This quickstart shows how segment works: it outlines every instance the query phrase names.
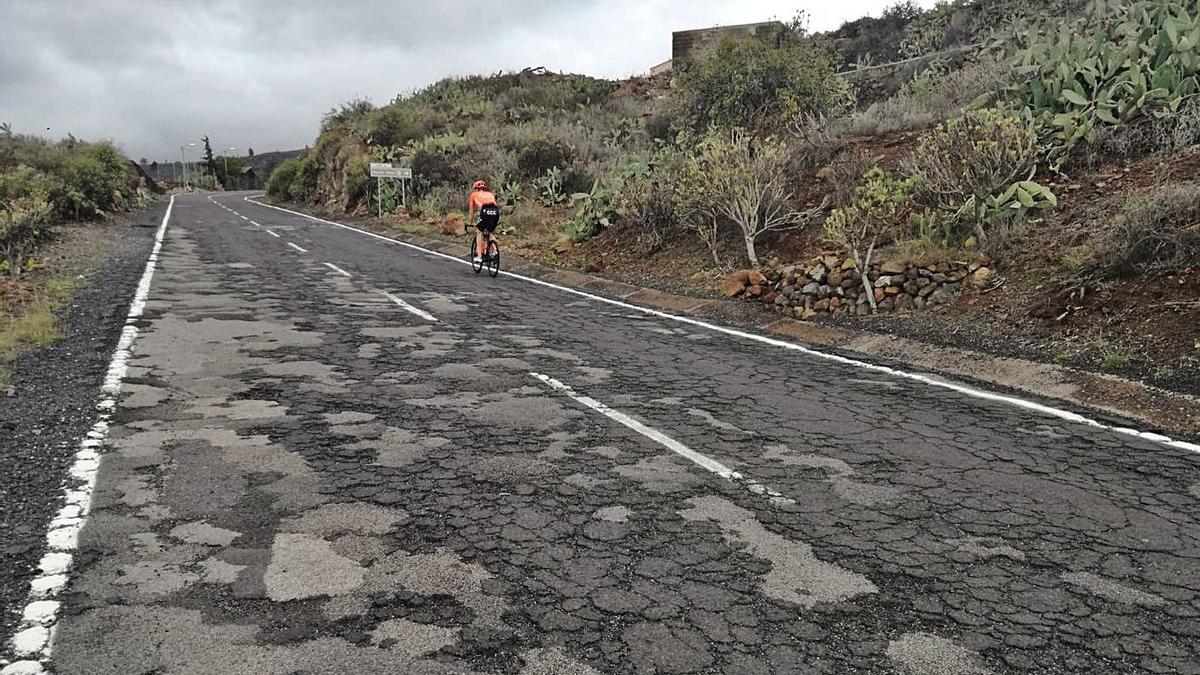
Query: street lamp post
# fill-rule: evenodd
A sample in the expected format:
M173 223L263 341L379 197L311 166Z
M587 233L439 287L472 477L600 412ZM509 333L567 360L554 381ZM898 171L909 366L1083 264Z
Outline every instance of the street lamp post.
M185 184L189 182L191 177L190 172L186 158L184 147L184 145L180 145L181 161L183 168L184 178ZM196 143L188 143L187 147L195 147Z
M224 157L225 181L226 185L222 186L227 189L227 185L229 180L228 161L228 153L237 149L234 147L230 147L225 150Z

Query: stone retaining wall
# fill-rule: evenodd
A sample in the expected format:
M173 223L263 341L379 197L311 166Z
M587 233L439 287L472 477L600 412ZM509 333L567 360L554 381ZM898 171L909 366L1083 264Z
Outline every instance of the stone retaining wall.
M772 305L776 311L802 319L809 319L821 314L846 315L868 315L873 313L869 298L874 296L878 312L913 311L948 303L967 287L986 287L994 276L985 256L977 261L951 261L922 265L893 261L870 265L865 286L861 273L853 259L826 256L815 260L810 265L794 265L775 270L746 270L730 277L723 289L727 297L742 296L749 300Z

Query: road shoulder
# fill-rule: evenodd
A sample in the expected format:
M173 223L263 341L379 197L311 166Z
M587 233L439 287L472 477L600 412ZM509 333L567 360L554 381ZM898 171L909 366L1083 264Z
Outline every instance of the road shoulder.
M5 643L18 621L46 543L45 534L47 524L61 506L61 485L82 437L96 420L103 379L113 350L120 335L128 307L154 241L154 234L168 203L164 200L110 224L89 226L90 232L80 233L81 243L54 263L78 279L71 297L57 312L61 339L17 357L11 368L11 396L0 390L0 426L6 437L0 474L0 569L9 571L0 580L0 635Z

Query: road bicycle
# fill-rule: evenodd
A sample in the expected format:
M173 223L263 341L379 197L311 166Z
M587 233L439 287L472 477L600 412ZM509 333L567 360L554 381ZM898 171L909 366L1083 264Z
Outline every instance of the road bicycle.
M489 232L487 236L486 252L479 261L475 261L476 244L473 232L469 238L468 257L476 274L480 273L486 265L490 276L496 278L500 270L500 250L493 233ZM467 228L463 227L466 233Z

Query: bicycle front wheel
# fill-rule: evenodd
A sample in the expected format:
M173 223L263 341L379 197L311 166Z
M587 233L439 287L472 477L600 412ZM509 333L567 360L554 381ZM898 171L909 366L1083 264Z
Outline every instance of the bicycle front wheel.
M500 268L500 252L498 244L493 239L488 242L486 261L490 276L494 278L498 275Z

